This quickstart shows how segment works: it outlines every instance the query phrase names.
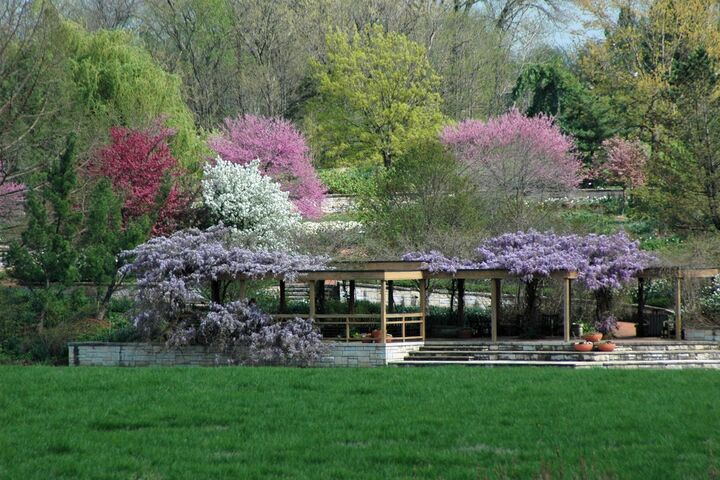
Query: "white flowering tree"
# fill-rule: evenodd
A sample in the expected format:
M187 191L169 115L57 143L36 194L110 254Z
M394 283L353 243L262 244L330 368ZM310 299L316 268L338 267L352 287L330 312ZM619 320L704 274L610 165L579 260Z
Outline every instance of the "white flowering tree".
M254 161L245 165L225 161L218 157L214 164L205 165L202 189L204 202L215 221L220 221L234 229L236 239L248 248L281 250L291 248L292 244L291 238L299 226L301 217L290 200L288 193L281 190L280 185L259 171L259 161Z

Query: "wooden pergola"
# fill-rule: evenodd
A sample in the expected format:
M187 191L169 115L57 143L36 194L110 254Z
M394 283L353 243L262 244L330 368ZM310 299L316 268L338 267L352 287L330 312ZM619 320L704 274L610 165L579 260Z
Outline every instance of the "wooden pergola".
M339 270L332 270L316 272L302 272L303 279L312 281L310 288L311 308L314 306L315 284L314 280L350 280L350 305L354 303L354 284L355 280L372 279L381 281L381 325L384 317L393 314L387 314L387 289L393 290L393 280L420 280L420 308L422 316L422 339L425 340L426 294L428 281L432 279L456 279L463 286L465 280L488 280L492 281L491 294L491 341L496 342L498 338L498 326L501 316L501 289L503 280L519 277L506 270L488 269L463 269L454 273L444 272L432 272L422 269L422 262L410 261L391 261L380 260L363 262L344 262L333 264ZM562 281L563 287L563 337L565 341L570 341L571 309L571 296L572 280L577 279L577 271L556 271L550 277ZM382 326L383 338L385 330Z
M655 267L646 269L636 275L638 282L638 321L642 323L645 306L645 300L644 289L645 279L672 278L674 283L674 303L675 325L675 337L678 341L682 339L682 283L684 279L697 278L711 278L720 274L720 268L692 267L673 266L671 267Z

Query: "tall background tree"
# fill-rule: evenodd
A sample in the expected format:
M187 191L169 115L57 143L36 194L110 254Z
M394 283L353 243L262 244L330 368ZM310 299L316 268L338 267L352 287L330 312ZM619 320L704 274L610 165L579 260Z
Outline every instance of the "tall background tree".
M310 103L306 125L310 133L310 138L323 163L338 163L339 158L352 163L379 163L390 169L394 159L405 151L412 142L434 136L443 120L440 109L441 99L438 90L440 79L435 73L427 57L425 49L400 34L384 31L380 25L374 25L349 36L339 31L327 36L327 62L315 66L318 97Z

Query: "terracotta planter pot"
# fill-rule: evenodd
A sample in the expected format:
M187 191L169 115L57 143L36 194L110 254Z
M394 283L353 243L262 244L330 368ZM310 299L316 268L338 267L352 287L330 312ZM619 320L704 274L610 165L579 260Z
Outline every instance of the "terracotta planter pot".
M381 337L381 331L377 329L376 329L372 331L372 337L376 339Z
M391 334L387 334L386 337L386 342L384 343L392 343L392 336ZM378 337L377 337L373 340L377 343L382 343L382 340L379 335Z
M612 343L598 343L596 348L600 351L605 352L611 352L615 350L616 346L616 344Z
M361 342L364 343L373 343L374 339L371 335L365 335L367 336L363 336Z
M457 336L458 338L467 339L472 338L473 334L473 330L470 328L462 328L457 330Z
M595 343L601 340L603 335L602 333L594 333L592 334L588 334L583 336L583 338L587 341Z
M591 344L581 344L577 343L575 344L574 345L574 350L580 352L588 352L592 351L593 345Z

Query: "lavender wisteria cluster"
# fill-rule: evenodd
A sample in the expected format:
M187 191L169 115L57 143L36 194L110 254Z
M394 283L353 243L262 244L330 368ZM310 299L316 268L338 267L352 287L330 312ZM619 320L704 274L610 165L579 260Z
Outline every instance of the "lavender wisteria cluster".
M559 235L552 232L539 232L531 230L527 232L508 233L484 241L475 251L475 258L468 260L447 257L438 251L424 252L411 252L403 256L403 260L423 262L423 268L433 272L440 271L454 273L461 269L473 268L506 270L510 273L519 277L525 284L525 318L531 322L538 317L540 297L537 292L542 279L560 271L576 271L581 284L595 295L596 301L596 322L611 330L615 324L610 313L613 292L654 261L654 257L640 249L638 242L633 241L624 233L609 235Z
M298 348L309 348L305 355L315 359L321 352L320 335L314 332L311 320L294 319L287 322L275 323L271 317L241 301L223 304L228 284L237 278L258 279L267 276L292 281L299 271L325 269L327 258L272 251L255 251L231 246L227 243L233 232L222 224L205 230L192 229L181 231L167 237L157 237L125 253L132 261L124 267L122 273L135 275L137 282L135 327L148 339L166 339L171 345L203 344L216 346L230 353L247 355L242 360L252 362L262 358L271 363L303 363ZM212 296L213 284L220 295ZM275 353L264 352L264 345Z
M427 252L408 252L401 257L403 261L421 262L421 269L426 270L432 273L441 272L456 274L458 270L479 268L477 264L471 261L461 259L457 257L448 257L435 250Z

